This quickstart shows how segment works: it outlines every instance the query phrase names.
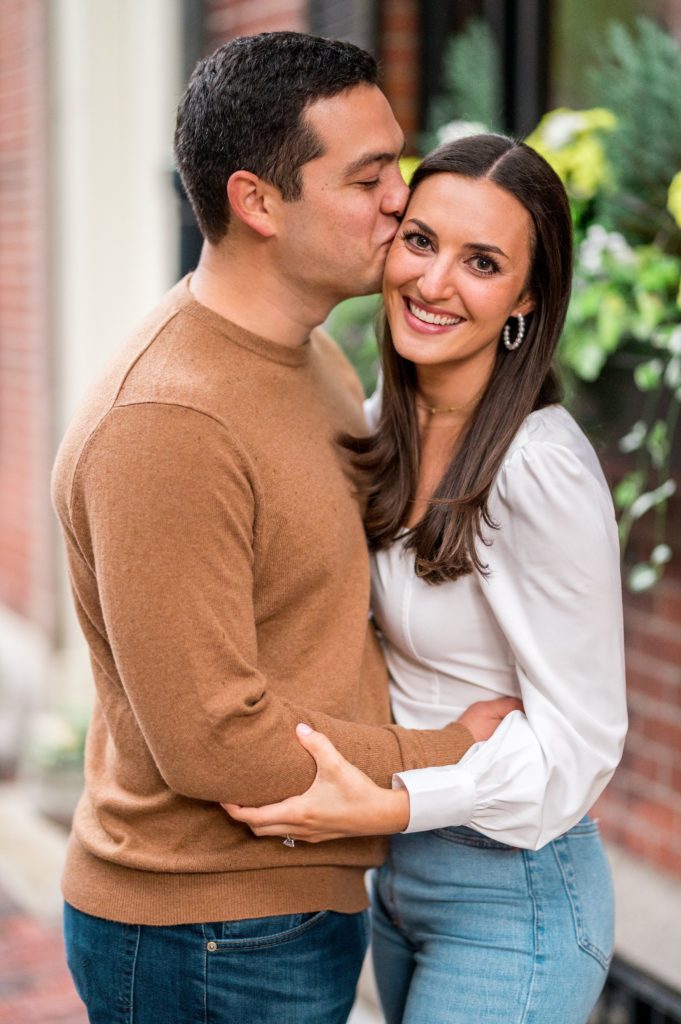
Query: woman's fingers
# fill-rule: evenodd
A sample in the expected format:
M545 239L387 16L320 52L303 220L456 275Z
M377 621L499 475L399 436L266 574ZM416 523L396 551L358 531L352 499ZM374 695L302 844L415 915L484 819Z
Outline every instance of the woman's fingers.
M261 827L267 827L277 823L291 819L296 820L297 824L302 824L301 809L296 807L299 798L290 798L279 803L267 805L260 807L243 807L233 804L222 804L223 807L232 818L245 823L254 830Z
M231 817L246 824L257 834L257 830L277 826L282 822L290 822L295 829L307 823L305 794L276 803L257 807L247 807L229 803L222 803L223 807ZM346 764L345 760L325 735L312 729L304 723L300 723L295 730L302 746L311 754L317 765L317 781L307 793L317 789L321 776L326 778L339 773ZM265 834L275 834L273 831Z
M221 804L235 820L245 823L258 836L291 836L306 842L318 842L355 835L374 834L376 827L376 815L377 799L380 794L392 803L394 796L392 791L383 791L359 770L347 761L324 734L313 730L301 722L296 729L299 742L314 759L317 766L315 780L305 793L274 804L258 807L246 807L228 803ZM382 831L395 831L395 828L383 828Z
M291 821L283 820L273 821L266 824L257 824L249 820L251 809L258 812L259 808L237 808L235 804L229 804L239 813L231 815L249 826L254 836L265 838L269 836L277 836L281 838L288 836L295 836L296 842L307 843L323 843L331 839L343 839L342 834L337 831L310 831L307 826L296 820Z
M301 744L313 757L320 771L324 770L330 772L341 768L345 761L331 742L323 733L313 730L304 723L299 723L296 728L296 735Z
M281 822L268 826L258 827L253 829L254 834L259 837L276 836L280 836L284 837L288 834L294 834L296 839L304 840L305 837L297 825L289 822Z
M249 814L258 809L256 808L242 807L239 805L228 803L222 803L221 805L226 812L233 818L238 821L248 821Z

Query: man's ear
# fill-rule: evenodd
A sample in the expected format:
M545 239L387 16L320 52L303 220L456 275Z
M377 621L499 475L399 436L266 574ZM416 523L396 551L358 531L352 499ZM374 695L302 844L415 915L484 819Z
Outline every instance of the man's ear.
M276 189L251 172L239 169L229 177L227 184L227 194L232 214L237 217L254 231L264 237L272 237L275 233L275 227L272 217Z

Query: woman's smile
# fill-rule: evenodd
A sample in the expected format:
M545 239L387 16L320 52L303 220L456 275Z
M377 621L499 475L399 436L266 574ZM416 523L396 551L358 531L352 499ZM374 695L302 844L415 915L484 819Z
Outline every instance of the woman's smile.
M405 318L409 326L413 329L427 334L442 333L460 325L465 321L464 317L443 309L426 304L408 296L403 296L405 311Z
M487 179L473 179L454 174L436 174L419 184L411 197L402 226L389 252L384 277L384 300L394 346L401 356L418 365L451 367L463 361L468 365L467 376L476 391L490 373L503 327L509 317L528 312L533 303L526 287L531 262L532 224L527 210L512 195Z

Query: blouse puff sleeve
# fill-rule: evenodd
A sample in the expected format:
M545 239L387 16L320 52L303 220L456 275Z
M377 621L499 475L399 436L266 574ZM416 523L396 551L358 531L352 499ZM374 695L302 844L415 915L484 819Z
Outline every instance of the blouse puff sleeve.
M464 824L495 840L521 848L538 849L572 827L586 813L609 781L621 756L627 722L618 537L609 492L593 454L594 471L569 448L555 443L529 443L509 454L490 497L490 512L499 529L491 531L491 545L480 549L490 574L480 580L482 593L507 640L515 667L525 711L510 713L488 741L475 744L457 765L404 772L393 778L393 786L404 786L410 793L411 814L407 832Z

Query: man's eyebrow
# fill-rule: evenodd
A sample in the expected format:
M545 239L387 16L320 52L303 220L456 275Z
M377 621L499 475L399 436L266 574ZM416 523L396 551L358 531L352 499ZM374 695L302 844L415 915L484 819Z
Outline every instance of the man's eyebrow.
M363 155L346 167L344 174L347 178L362 171L367 167L375 163L383 165L393 162L401 157L407 144L403 142L399 152L374 152Z

